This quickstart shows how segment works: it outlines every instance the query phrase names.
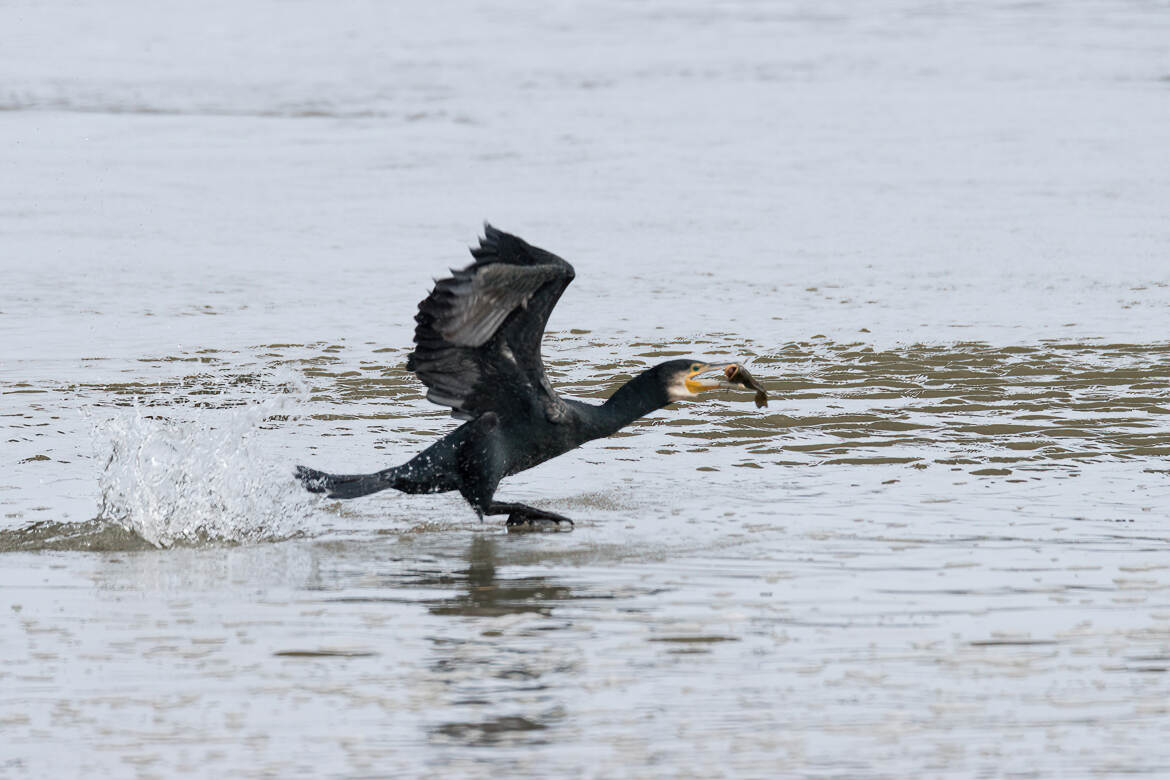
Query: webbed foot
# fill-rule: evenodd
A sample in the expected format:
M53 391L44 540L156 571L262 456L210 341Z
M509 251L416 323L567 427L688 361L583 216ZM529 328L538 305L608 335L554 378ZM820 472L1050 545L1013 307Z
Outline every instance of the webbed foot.
M507 513L506 528L510 531L535 531L558 530L572 530L574 524L572 520L565 516L551 511L515 503L498 503L493 503L487 514L502 514Z

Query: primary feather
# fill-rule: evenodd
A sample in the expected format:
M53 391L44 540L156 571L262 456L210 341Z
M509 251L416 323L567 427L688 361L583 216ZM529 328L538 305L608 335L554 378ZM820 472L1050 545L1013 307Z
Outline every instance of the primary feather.
M516 237L486 225L479 247L470 250L476 262L437 282L431 293L419 305L414 350L406 363L428 389L427 398L434 403L450 407L455 418L472 419L488 411L507 412L541 410L551 421L563 417L563 403L552 389L545 374L540 345L549 314L575 274L571 265L560 257L530 245Z

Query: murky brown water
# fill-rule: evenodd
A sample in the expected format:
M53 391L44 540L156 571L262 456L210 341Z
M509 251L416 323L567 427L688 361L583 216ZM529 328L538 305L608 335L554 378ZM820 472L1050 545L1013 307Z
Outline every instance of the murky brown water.
M198 775L219 768L249 776L313 775L326 766L344 776L501 771L525 775L636 773L870 775L874 766L901 766L952 774L1029 773L1040 755L1048 768L1095 774L1164 771L1143 739L1165 719L1170 618L1164 418L1170 399L1167 344L914 345L883 350L816 339L768 348L745 339L714 336L699 340L710 357L749 356L775 400L758 412L745 392L663 411L622 433L504 483L500 493L569 512L579 523L572 534L509 535L496 523L479 524L458 497L386 495L310 508L275 541L249 541L273 531L253 516L233 516L238 542L209 539L225 526L180 526L151 480L190 481L189 511L243 511L225 485L182 472L187 460L140 461L133 488L156 497L130 531L108 521L61 523L9 493L2 590L7 597L1 721L10 735L9 770ZM47 459L24 463L25 473L59 462L62 409L84 397L91 417L130 415L147 425L179 419L183 447L214 449L217 429L265 441L260 457L380 465L401 460L450 423L401 369L402 351L325 345L273 345L149 361L141 381L5 387L39 392L5 428ZM587 354L616 376L682 350L686 343L625 344L564 332L550 337L551 354ZM588 360L550 360L560 388L578 397L602 397L616 382L597 379ZM295 402L240 427L256 398L280 394L282 368L292 365L308 379ZM50 738L100 745L66 761L35 746ZM177 362L187 371L155 384L149 373ZM304 500L289 478L278 501ZM157 551L147 539L179 546Z

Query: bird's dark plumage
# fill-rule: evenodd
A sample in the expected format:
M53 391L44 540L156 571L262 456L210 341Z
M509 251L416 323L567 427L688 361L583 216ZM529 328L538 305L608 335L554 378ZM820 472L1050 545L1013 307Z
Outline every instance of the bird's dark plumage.
M477 262L437 282L431 294L421 302L416 316L415 347L406 364L429 389L427 396L434 403L451 407L453 416L467 420L489 410L509 414L539 411L554 421L564 415L563 403L548 383L541 355L541 342L549 314L575 274L572 266L561 258L487 225L479 247L471 251Z
M298 466L297 476L310 491L327 493L331 498L352 498L390 488L414 494L458 490L479 514L507 514L509 525L538 520L572 522L559 514L519 504L494 501L498 481L597 438L609 435L641 416L704 389L729 386L722 379L721 366L679 359L660 364L631 379L600 407L560 397L548 382L541 355L541 341L551 311L575 274L569 262L485 224L485 235L471 252L476 262L437 282L431 293L419 304L413 350L406 363L428 389L427 399L451 408L453 416L467 421L406 463L371 474L340 476ZM698 377L717 374L714 385Z

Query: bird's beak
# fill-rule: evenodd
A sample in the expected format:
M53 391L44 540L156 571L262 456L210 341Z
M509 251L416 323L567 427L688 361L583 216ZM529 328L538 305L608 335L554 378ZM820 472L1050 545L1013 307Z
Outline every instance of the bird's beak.
M728 379L726 368L736 364L730 363L704 364L696 371L690 373L686 378L685 383L688 390L693 393L709 390L728 389L736 386Z

